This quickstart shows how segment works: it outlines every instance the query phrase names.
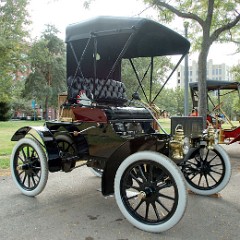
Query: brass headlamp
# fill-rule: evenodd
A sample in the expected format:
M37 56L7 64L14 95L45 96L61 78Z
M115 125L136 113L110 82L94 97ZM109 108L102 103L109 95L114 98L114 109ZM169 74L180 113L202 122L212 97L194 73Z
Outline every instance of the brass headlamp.
M207 143L208 141L207 146L207 148L210 150L214 149L215 139L215 132L213 127L211 126L209 126L207 130L207 141L208 139Z
M175 130L175 134L173 135L173 139L171 140L169 144L170 146L170 155L171 159L176 160L182 160L184 156L184 151L183 153L184 145L184 133L183 126L179 124L179 125L176 126Z

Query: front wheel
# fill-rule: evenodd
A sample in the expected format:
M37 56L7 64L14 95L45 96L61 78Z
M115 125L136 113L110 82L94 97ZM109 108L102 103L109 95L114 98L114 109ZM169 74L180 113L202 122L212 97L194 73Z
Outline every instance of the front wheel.
M229 157L225 150L219 145L215 145L213 150L206 149L208 147L202 147L194 151L189 158L185 161L181 167L186 180L187 186L191 191L197 194L202 195L210 195L215 194L221 191L228 183L230 179L231 173L231 165Z
M46 155L43 148L37 140L29 138L21 138L13 148L10 163L11 172L13 180L20 191L24 194L28 196L35 196L41 193L45 186L47 182L48 176L48 165Z
M181 172L179 169L170 159L163 155L155 152L147 151L144 151L135 153L126 158L119 167L115 176L114 187L116 201L121 211L128 221L138 228L145 231L152 232L160 232L168 230L180 221L185 211L187 200L185 182Z

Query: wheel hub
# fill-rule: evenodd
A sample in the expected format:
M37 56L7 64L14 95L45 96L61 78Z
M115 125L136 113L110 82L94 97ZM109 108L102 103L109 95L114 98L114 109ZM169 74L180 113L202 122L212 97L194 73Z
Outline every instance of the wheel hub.
M142 200L151 199L149 198L153 197L156 192L156 189L152 186L148 186L144 187L144 190L140 191L139 195Z
M27 163L25 164L24 164L17 166L17 170L22 170L26 171L30 169L31 169L31 164Z
M211 171L210 166L208 162L204 161L205 162L201 162L201 164L200 168L201 172L206 173L207 174Z

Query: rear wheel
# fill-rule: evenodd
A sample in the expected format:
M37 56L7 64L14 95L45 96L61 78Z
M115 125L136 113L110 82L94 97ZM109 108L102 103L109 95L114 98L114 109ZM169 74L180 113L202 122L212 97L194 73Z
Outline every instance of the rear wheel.
M119 167L116 174L114 186L116 201L121 211L128 221L138 228L150 232L161 232L169 229L179 222L185 211L187 200L185 182L181 172L177 166L169 159L165 156L156 152L144 151L131 155L125 159Z
M35 196L41 193L45 186L47 182L48 176L48 165L46 155L41 144L37 140L28 138L21 138L14 147L12 152L10 165L11 169L11 172L13 180L22 193L28 196Z
M62 134L58 134L60 135L55 136L56 142L57 140L58 147L61 152L62 157L72 157L76 155L77 153L77 149L75 144L73 140L70 136ZM64 162L62 168L65 172L71 171L70 170L75 167L76 163L76 161L71 161L73 162Z
M204 195L211 195L219 192L226 186L230 179L231 173L231 166L229 157L225 150L219 145L215 145L213 150L210 150L205 147L200 148L190 155L192 157L185 161L182 167L183 172L187 183L187 187L193 192L197 194Z
M55 138L57 142L59 149L64 153L68 153L72 155L74 155L78 152L77 151L74 141L67 135L60 134L60 135L55 136Z

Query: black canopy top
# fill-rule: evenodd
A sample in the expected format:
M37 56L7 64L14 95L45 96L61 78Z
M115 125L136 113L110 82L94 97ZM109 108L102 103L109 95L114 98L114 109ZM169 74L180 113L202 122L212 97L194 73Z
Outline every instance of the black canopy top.
M229 81L215 80L207 80L206 83L207 87L207 91L224 90L238 90L240 87L240 83L238 82ZM193 83L189 83L190 89L194 91L197 91L198 89L198 82L191 82Z
M184 54L188 53L190 46L190 42L177 33L166 27L158 23L148 19L142 18L118 17L105 17L101 16L85 21L69 25L66 30L66 43L79 41L80 43L92 37L96 37L98 40L98 46L103 57L104 55L105 49L108 56L115 55L123 46L131 34L134 33L126 52L123 56L123 58L145 57L171 55L180 54ZM108 51L110 47L111 51Z

